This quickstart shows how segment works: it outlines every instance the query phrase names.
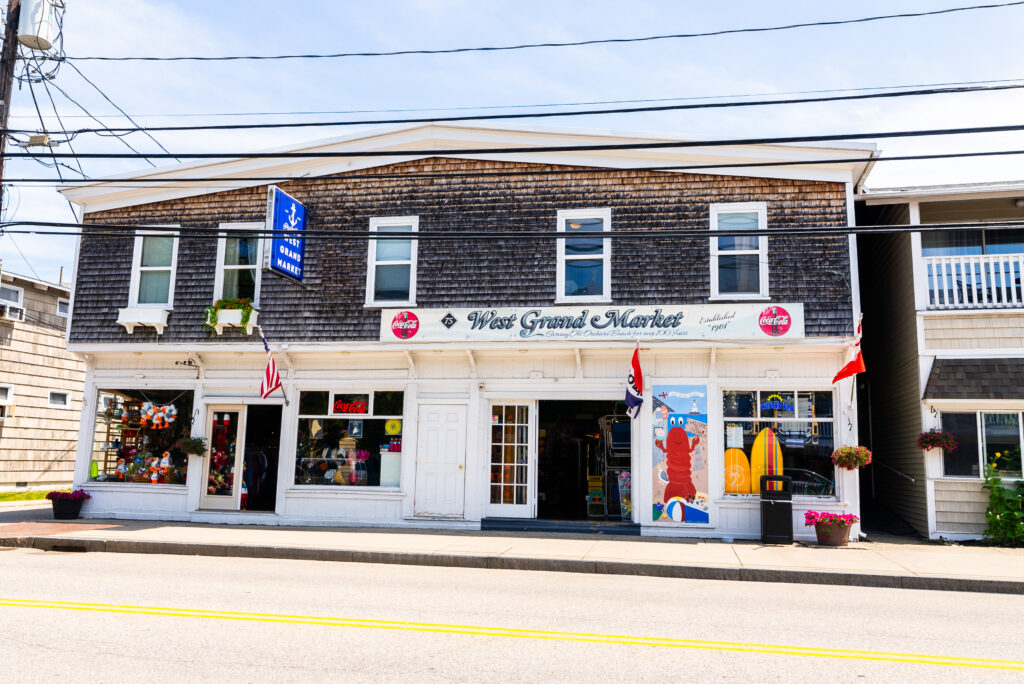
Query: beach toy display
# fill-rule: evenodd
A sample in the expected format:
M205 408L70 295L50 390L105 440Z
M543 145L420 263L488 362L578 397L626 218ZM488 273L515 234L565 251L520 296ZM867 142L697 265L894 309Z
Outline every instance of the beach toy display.
M724 458L725 493L730 494L748 494L752 492L750 462L742 449L730 448L725 451Z
M769 428L764 428L756 437L750 454L750 492L759 493L761 475L783 475L783 459L780 445L774 432ZM776 491L780 489L781 483L771 482L767 484L769 490Z

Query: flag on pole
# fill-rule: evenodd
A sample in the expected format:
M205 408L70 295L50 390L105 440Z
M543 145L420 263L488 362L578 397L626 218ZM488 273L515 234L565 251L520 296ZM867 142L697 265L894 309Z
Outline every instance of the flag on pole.
M260 336L268 356L268 361L260 388L261 398L266 399L276 390L280 388L283 390L282 385L275 361L264 336L261 329L259 329Z
M862 351L860 347L861 341L861 325L859 321L857 329L857 340L855 344L856 353L855 357L840 370L833 379L833 384L838 382L843 379L866 371L866 367L864 361Z
M643 401L642 391L643 387L643 377L639 357L639 348L637 347L632 358L631 369L628 374L627 381L627 386L625 398L626 407L626 412L633 420L638 417Z

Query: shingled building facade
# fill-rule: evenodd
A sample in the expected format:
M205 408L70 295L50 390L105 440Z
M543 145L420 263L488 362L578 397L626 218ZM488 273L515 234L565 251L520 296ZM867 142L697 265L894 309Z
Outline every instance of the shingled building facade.
M538 520L624 526L642 533L740 537L758 536L757 474L780 471L793 479L798 537L804 509L858 511L857 477L834 469L827 456L835 446L855 443L857 418L851 382L830 383L849 353L859 312L855 243L846 236L809 229L847 225L855 186L867 171L873 151L866 147L657 147L672 140L559 131L519 131L430 125L355 136L295 150L344 152L339 158L235 160L152 174L144 187L98 184L64 191L85 210L69 343L89 364L75 482L93 493L86 515L285 524L352 524L486 527ZM268 269L267 183L232 180L232 176L283 178L275 185L306 209L302 281ZM628 418L622 403L634 350L639 350L645 402L636 418ZM258 390L267 358L257 329L263 329L281 373L284 389L263 400ZM831 157L864 158L858 163L814 163ZM769 429L778 459L758 440ZM574 149L625 143L641 149ZM182 174L210 179L204 184L175 181ZM205 450L190 449L189 436L205 438ZM760 161L786 161L789 165L744 167ZM507 151L539 145L556 152ZM111 225L139 226L117 235Z

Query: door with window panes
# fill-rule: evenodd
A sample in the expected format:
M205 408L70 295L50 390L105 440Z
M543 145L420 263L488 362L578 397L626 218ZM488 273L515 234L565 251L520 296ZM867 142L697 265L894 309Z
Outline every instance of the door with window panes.
M493 402L491 406L488 478L488 497L485 512L487 517L531 518L536 516L536 402L530 401L504 402Z

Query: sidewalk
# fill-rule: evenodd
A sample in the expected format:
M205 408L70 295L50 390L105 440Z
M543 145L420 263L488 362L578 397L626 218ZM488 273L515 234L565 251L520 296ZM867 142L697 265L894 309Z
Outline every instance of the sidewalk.
M1024 549L929 544L913 540L859 542L842 549L802 545L766 546L752 542L551 534L363 528L300 528L122 520L53 521L48 503L0 504L0 545L58 551L86 551L224 556L530 570L643 575L680 578L843 585L1024 594Z

